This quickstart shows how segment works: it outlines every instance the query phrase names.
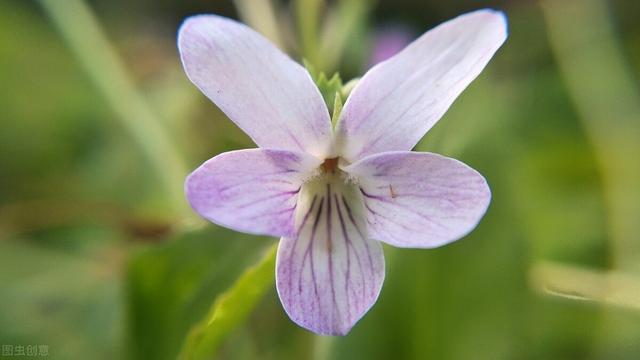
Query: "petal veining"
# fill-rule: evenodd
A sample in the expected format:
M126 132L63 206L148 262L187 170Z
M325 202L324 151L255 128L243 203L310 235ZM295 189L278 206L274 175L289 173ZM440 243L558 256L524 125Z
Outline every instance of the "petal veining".
M293 321L303 327L320 334L341 335L347 334L352 327L367 311L377 299L384 277L384 259L380 243L367 237L362 208L362 199L355 186L344 184L340 179L327 181L323 178L306 184L303 188L298 201L297 217L298 237L282 237L278 250L276 272L278 293L286 312Z
M185 185L186 196L192 207L202 216L213 222L239 231L256 234L279 236L291 235L295 233L294 229L295 213L297 200L302 184L319 164L317 159L308 155L278 150L250 149L224 153L210 159L193 172L187 179Z
M331 127L328 111L320 93L307 71L255 31L244 25L233 20L213 15L199 15L186 19L179 32L178 45L185 70L191 81L233 121L261 147L309 153L318 157L326 156L331 136Z
M388 152L370 156L343 169L353 176L357 178L359 189L364 198L367 226L372 238L400 247L434 248L459 239L474 229L486 211L491 197L489 188L485 180L479 173L468 166L456 160L432 153L404 152Z
M377 65L367 72L354 89L343 108L337 130L338 142L342 148L339 153L352 163L366 156L385 151L410 150L440 118L456 98L481 71L506 38L506 19L503 13L491 10L479 10L458 17L442 24L424 34L392 58Z

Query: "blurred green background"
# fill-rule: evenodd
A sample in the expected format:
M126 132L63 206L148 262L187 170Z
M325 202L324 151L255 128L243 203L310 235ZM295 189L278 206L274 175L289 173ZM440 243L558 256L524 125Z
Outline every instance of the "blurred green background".
M456 15L482 7L494 7L507 12L511 36L480 77L468 88L434 129L419 144L416 150L437 152L463 160L486 176L494 194L490 210L477 229L463 240L435 250L396 249L386 246L387 276L379 301L346 338L319 337L298 327L285 316L272 283L245 320L230 328L211 357L234 359L640 359L640 151L640 1L569 0L563 1L415 1L305 0L289 2L256 0L218 1L211 0L155 1L1 0L0 9L0 345L47 345L50 359L172 359L179 355L189 329L203 319L217 298L277 240L240 234L198 220L182 199L182 182L188 171L220 152L254 146L249 139L189 83L181 68L174 38L179 24L187 16L208 11L244 20L278 43L297 60L304 57L326 72L340 71L344 82L365 72L384 36L403 42Z

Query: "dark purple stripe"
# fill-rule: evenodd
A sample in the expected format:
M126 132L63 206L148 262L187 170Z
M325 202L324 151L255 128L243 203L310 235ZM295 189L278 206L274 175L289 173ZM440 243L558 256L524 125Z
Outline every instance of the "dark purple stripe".
M293 257L296 252L299 242L300 234L302 229L305 225L314 207L317 200L317 195L314 196L310 205L306 212L300 225L296 232L296 236L293 243L291 247L290 253L287 261L289 270L289 282L288 287L289 291L292 291L293 274L291 269L293 269L292 262ZM294 298L290 295L290 301ZM291 306L291 303L288 304Z
M361 187L359 187L360 191L365 197L381 201L389 201L385 197L374 195L368 193Z
M370 207L369 205L365 200L364 205L367 210L368 211L373 214L378 216L379 214Z
M344 219L339 201L337 195L334 194L334 198L341 226L342 232L346 242L347 260L347 267L345 289L345 293L347 297L347 304L349 301L349 288L351 275L350 268L350 251L353 247L354 254L359 268L362 276L362 299L364 299L366 287L366 279L362 265L359 255L352 242L350 238L346 229L346 225ZM351 318L350 310L350 306L347 305L348 317Z
M373 268L373 261L371 255L369 246L367 241L368 239L367 238L360 229L356 222L354 218L353 213L344 196L343 194L342 196L342 201L345 207L349 219L360 236L361 239L366 249L369 262L372 270Z
M331 289L332 297L332 301L338 318L340 317L336 300L333 269L333 259L332 257L334 249L333 250L332 227L332 212L331 185L327 184L326 188L327 192L326 196L327 200L327 240L328 260L329 278Z
M313 224L311 236L307 248L303 257L303 260L300 269L299 279L298 281L299 285L298 288L300 296L302 292L302 276L306 262L306 259L309 258L310 265L311 269L312 279L314 286L314 291L316 298L318 302L318 308L320 305L320 301L318 293L316 276L315 275L315 270L313 260L313 245L316 235L317 228L320 220L324 204L324 198L322 198L319 204L317 214Z
M317 195L314 195L313 199L312 197L312 201L306 213L303 218L303 220L298 229L297 230L298 236L299 234L299 233L304 226L307 221L310 214L317 200ZM297 202L296 205L297 207Z

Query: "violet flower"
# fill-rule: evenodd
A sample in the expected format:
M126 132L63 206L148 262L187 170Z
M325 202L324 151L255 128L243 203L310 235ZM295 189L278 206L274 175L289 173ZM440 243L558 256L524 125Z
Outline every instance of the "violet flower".
M366 73L350 94L334 128L322 97L307 71L250 28L235 21L214 15L201 15L188 18L180 29L178 43L183 65L190 80L256 142L259 148L227 152L208 160L187 178L185 186L186 196L194 210L212 222L241 232L281 237L277 254L276 283L279 296L288 316L300 326L320 334L345 335L377 300L384 278L384 260L381 242L402 248L433 248L455 241L470 232L484 215L490 201L490 190L484 178L477 172L459 161L436 154L410 151L428 130L438 121L454 100L481 71L507 37L504 13L491 10L480 10L457 17L427 32L392 58L379 64Z

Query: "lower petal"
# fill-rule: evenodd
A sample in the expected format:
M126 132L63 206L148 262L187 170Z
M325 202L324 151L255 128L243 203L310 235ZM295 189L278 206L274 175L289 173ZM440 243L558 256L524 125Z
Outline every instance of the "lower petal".
M345 168L348 173L356 179L364 200L368 230L372 238L400 247L433 248L452 242L464 236L474 229L488 208L491 196L490 190L484 178L475 170L456 160L432 153L404 152L386 152L367 157Z
M334 335L345 335L376 301L384 279L384 259L380 242L367 238L362 209L362 199L356 188L337 181L318 181L304 185L299 197L296 223L299 231L297 237L283 237L278 248L276 271L278 293L285 310L291 319L301 326L319 334Z

